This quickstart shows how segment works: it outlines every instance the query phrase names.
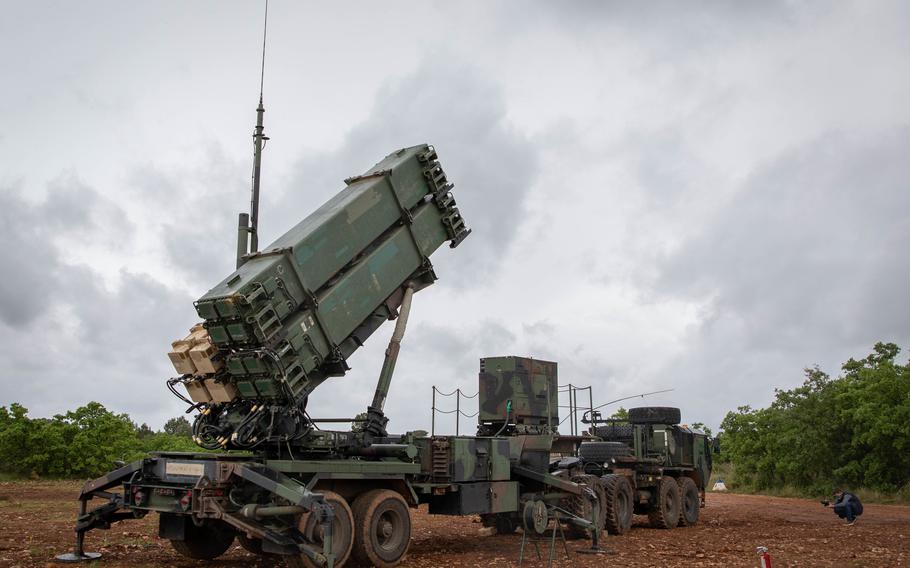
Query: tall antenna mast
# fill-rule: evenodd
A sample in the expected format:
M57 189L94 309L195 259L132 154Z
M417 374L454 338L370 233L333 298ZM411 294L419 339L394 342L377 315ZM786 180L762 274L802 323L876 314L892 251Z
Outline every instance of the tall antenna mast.
M263 116L265 111L263 103L264 71L266 48L268 9L268 0L265 0L265 7L260 83L260 91L259 104L256 110L257 114L257 120L253 135L254 141L254 161L252 177L252 184L250 214L243 213L239 214L237 253L237 269L244 263L243 257L248 253L258 252L258 231L261 161L264 144L269 138L264 135Z

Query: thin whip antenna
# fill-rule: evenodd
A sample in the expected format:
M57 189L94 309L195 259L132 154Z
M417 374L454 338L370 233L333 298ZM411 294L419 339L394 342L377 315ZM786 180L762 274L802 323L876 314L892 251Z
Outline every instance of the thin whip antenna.
M260 102L263 98L264 76L264 71L266 51L267 24L268 16L268 0L265 0L265 8L263 32L262 58L261 65L260 90Z
M265 1L265 13L263 33L263 43L261 73L260 98L257 110L257 122L254 134L254 163L250 220L250 254L259 251L258 242L259 207L261 163L262 151L264 142L269 138L264 136L263 115L265 110L263 104L264 69L266 48L266 41L268 6L268 0Z
M240 213L238 223L238 235L236 259L236 265L238 269L243 265L248 255L258 251L258 232L261 160L264 144L269 138L264 135L263 116L265 111L263 103L264 77L268 13L268 0L265 0L265 9L263 31L262 58L261 63L259 104L256 110L257 114L257 120L253 135L254 141L254 158L250 207L250 213Z
M635 398L643 397L652 395L657 394L670 392L676 389L667 389L645 393L638 394L625 397L614 400L607 402L595 407L590 410L596 410L608 405L627 400Z

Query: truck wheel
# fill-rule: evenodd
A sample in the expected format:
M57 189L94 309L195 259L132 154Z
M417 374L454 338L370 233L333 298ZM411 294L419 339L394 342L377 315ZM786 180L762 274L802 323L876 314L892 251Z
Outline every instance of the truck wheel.
M679 486L674 478L667 476L662 476L656 489L657 493L657 500L653 503L648 515L651 526L655 528L668 529L675 527L678 523L680 514L680 505Z
M681 507L679 521L679 526L691 526L696 525L699 519L700 507L700 497L698 489L693 479L686 477L680 477L678 481Z
M375 489L360 495L354 500L353 509L355 526L353 556L360 564L382 568L390 568L396 566L404 557L410 544L411 522L407 504L401 495L393 491L385 489Z
M332 546L335 557L335 566L341 568L349 558L352 550L354 534L354 516L351 508L343 497L331 491L320 491L325 500L332 508L334 512L334 519L332 524L333 534ZM315 515L310 512L301 515L298 525L298 529L305 538L321 547L323 543L323 530ZM309 568L317 568L315 564L305 555L301 554L298 561L291 564Z
M609 441L607 442L582 442L578 452L579 456L584 462L593 463L605 463L616 457L633 455L631 447L624 443L620 442Z
M220 521L209 521L199 527L187 519L184 534L184 540L171 540L171 545L177 552L186 557L198 560L211 560L221 555L229 549L235 539L235 531L228 525Z
M633 494L631 485L625 476L613 474L609 474L602 477L605 493L605 527L609 534L619 535L625 533L631 528L633 512Z
M565 509L577 517L593 522L593 511L592 504L589 498L584 494L570 496L565 504ZM591 488L598 494L598 498L601 504L605 501L605 493L600 483L600 479L595 476L586 474L570 478L573 483L584 484ZM569 522L566 526L565 531L566 537L570 539L585 539L590 537L590 531L573 523ZM603 522L603 515L598 511L601 525Z
M496 533L501 535L512 534L516 531L520 523L512 513L496 513L492 514L481 514L482 526L495 528Z
M641 424L654 424L675 425L680 423L681 419L681 413L679 408L669 407L636 407L628 410L629 422Z

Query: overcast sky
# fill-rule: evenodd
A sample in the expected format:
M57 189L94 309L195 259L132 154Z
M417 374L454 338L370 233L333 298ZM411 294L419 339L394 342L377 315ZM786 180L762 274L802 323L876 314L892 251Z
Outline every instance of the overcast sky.
M595 403L662 388L674 391L635 403L681 406L684 421L716 424L739 405L766 406L776 389L801 384L803 368L817 364L834 375L846 358L864 356L879 339L910 348L910 28L910 4L903 2L413 2L311 3L271 0L265 83L267 147L263 166L262 241L266 245L343 187L342 178L361 173L394 149L426 142L436 146L472 234L457 250L442 248L433 258L440 281L417 296L387 406L393 430L429 428L431 385L475 393L479 357L511 353L558 361L561 382L593 386ZM165 352L196 321L192 302L232 271L237 213L248 208L252 129L259 88L262 6L260 2L29 2L4 2L0 26L0 220L4 242L0 247L0 406L20 401L36 416L48 416L95 400L155 427L184 410L163 384L173 373ZM311 399L312 415L354 415L370 402L391 325L351 358L352 372L323 386ZM451 416L438 419L442 431L452 431Z

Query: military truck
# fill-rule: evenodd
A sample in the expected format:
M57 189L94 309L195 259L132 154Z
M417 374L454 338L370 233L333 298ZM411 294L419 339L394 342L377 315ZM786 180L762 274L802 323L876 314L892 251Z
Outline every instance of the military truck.
M582 421L591 425L589 432L596 440L584 441L578 447L577 461L564 462L562 466L579 469L587 475L598 477L602 483L602 514L609 534L623 534L631 528L633 514L647 515L652 527L668 529L678 526L690 526L698 523L700 510L705 504L705 489L712 470L712 446L710 438L702 432L680 424L680 409L671 407L641 407L628 409L628 420L604 419L597 410L585 413Z

